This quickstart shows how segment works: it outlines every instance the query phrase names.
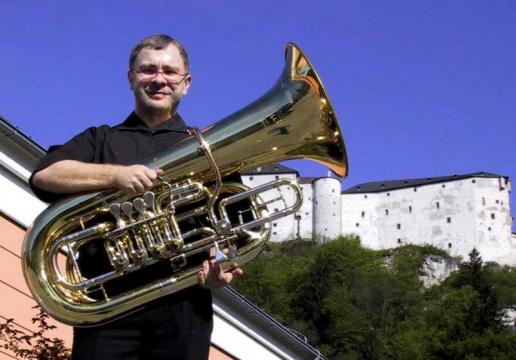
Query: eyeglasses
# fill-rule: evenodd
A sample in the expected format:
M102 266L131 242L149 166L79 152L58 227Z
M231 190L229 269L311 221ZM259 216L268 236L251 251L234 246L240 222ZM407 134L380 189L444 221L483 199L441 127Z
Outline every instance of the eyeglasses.
M167 69L161 70L153 66L148 67L142 67L133 71L139 74L141 78L146 79L151 79L161 74L166 81L171 84L178 85L190 74L186 73L182 74L173 69Z

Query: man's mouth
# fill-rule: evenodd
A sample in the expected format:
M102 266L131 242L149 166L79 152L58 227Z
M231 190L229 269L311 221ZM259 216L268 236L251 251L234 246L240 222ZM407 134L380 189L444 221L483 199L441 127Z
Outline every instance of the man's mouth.
M149 97L154 98L159 98L159 99L167 97L171 94L168 93L159 91L155 92L151 91L146 91L146 93Z

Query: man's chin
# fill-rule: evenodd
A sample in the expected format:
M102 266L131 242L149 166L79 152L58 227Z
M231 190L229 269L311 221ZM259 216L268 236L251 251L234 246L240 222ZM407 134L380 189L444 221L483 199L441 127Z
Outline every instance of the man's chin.
M145 104L145 108L146 108L150 111L159 111L157 112L170 111L173 107L173 105L170 99L148 99Z

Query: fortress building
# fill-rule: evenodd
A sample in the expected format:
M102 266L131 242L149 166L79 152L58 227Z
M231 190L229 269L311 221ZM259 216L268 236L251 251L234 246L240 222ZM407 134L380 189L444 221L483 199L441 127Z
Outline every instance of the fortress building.
M255 169L242 175L245 184L252 187L283 177L297 179L303 190L304 204L297 213L272 223L272 241L283 241L297 238L312 239L325 242L344 234L358 234L364 246L374 249L392 248L405 244L430 244L449 251L452 255L466 257L473 247L477 248L485 261L493 261L503 264L516 265L516 234L511 233L512 225L509 197L511 185L508 177L485 172L439 177L385 181L360 184L342 191L340 181L332 177L312 178L299 177L298 172L278 164ZM293 201L293 195L287 190L283 199L279 199L279 190L271 190L262 196L271 211L276 208L281 208L284 201L290 205Z

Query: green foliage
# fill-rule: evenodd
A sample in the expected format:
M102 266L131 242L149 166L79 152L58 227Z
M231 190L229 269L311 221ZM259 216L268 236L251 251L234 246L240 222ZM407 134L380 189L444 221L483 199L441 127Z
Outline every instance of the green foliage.
M9 319L0 324L0 346L16 355L17 357L25 359L52 360L66 360L71 358L71 350L65 346L63 340L56 338L50 338L46 336L47 331L55 329L55 326L48 323L49 316L40 306L34 306L40 311L31 319L37 329L31 333L26 333L16 328L13 319Z
M290 327L303 334L328 357L332 359L497 359L514 359L513 350L516 340L516 334L503 325L499 314L501 308L516 304L514 273L512 268L493 265L485 266L477 251L473 250L468 260L460 264L459 271L443 284L425 290L419 277L424 269L424 263L429 256L451 257L445 252L432 246L404 246L393 250L374 251L362 247L357 237L349 236L321 245L303 240L271 245L272 251L245 266L247 274L236 286L238 290Z
M511 307L516 310L516 268L512 268L508 266L504 266L502 267L495 264L491 264L483 268L489 278L499 303L500 307L505 308Z

